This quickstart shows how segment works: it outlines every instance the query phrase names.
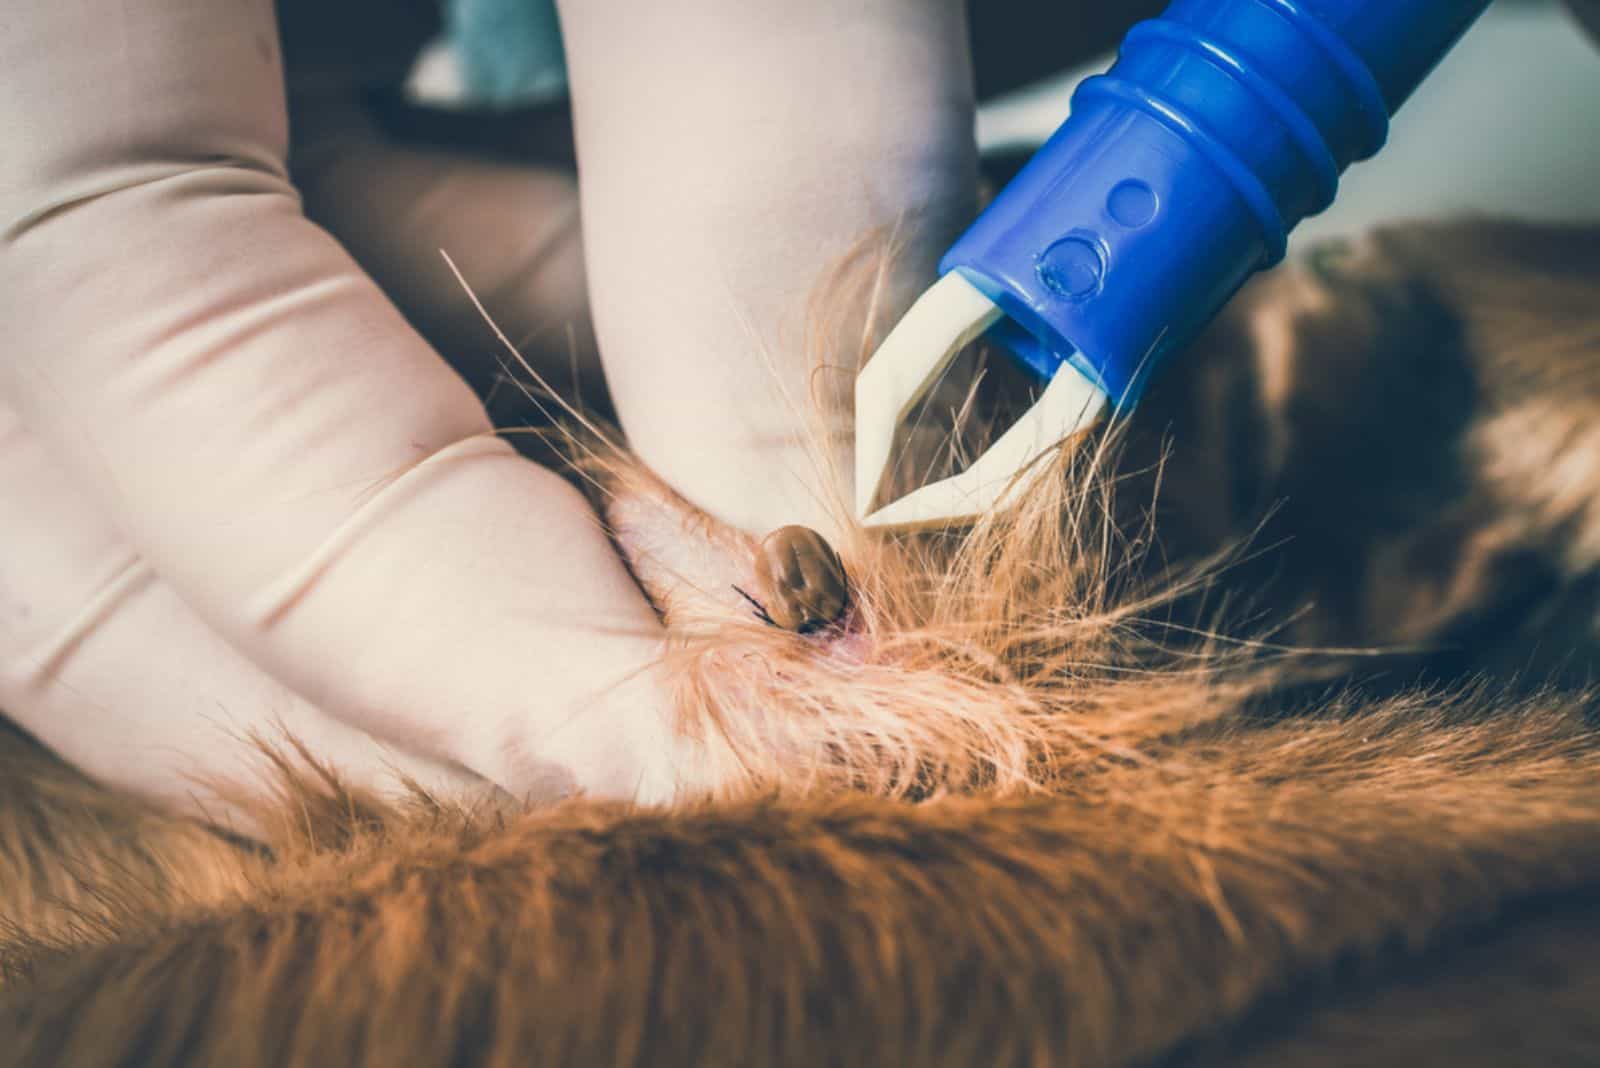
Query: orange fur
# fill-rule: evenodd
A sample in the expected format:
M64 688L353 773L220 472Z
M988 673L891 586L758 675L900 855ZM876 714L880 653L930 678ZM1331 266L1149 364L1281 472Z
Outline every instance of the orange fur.
M1600 1037L1580 1010L1600 987L1600 915L1584 898L1600 885L1600 748L1587 691L1542 686L1549 666L1580 674L1590 662L1600 450L1588 412L1600 398L1596 233L1483 223L1390 230L1318 276L1293 267L1261 282L1170 375L1129 432L1077 444L1040 473L1026 508L967 529L893 538L857 533L840 546L858 615L847 635L803 637L753 621L732 588L752 572L751 540L718 527L618 455L593 451L582 465L637 576L670 626L681 729L704 740L719 796L676 812L574 803L531 812L464 811L439 798L402 810L351 793L302 753L281 760L282 801L265 803L266 854L101 792L33 753L0 806L0 864L8 873L0 913L10 930L0 1007L0 1064L874 1064L1394 1063L1445 1056L1499 1064L1509 1022L1537 1010L1544 1063L1600 1061ZM1496 967L1494 1000L1463 969ZM1421 671L1446 684L1406 686Z

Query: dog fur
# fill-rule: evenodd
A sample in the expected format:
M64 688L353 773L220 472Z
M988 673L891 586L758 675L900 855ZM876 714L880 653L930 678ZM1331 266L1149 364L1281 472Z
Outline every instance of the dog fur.
M1600 543L1600 230L1479 221L1396 227L1261 278L1163 379L1130 428L1068 447L1037 478L1026 507L968 530L889 538L857 532L839 550L852 579L852 619L834 633L805 637L761 625L730 587L750 580L754 549L615 456L583 464L635 574L670 626L681 731L703 743L708 799L663 812L576 801L533 809L463 808L441 797L396 807L351 791L304 753L276 750L282 795L256 804L267 840L242 842L96 787L13 733L0 783L0 1064L1212 1065L1600 1063L1600 744L1590 692Z

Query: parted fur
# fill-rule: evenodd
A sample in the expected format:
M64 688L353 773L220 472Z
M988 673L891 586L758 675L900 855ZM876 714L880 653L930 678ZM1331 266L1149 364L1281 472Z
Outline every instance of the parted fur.
M1261 280L1163 381L1130 430L1070 445L1038 476L1026 507L967 530L888 538L857 533L838 547L853 580L852 615L840 630L806 638L756 622L732 586L752 583L752 548L616 457L586 462L619 545L670 627L681 731L702 741L707 798L660 812L577 801L525 811L470 809L423 795L403 809L354 794L300 752L281 757L282 802L259 802L269 841L234 841L89 784L12 736L0 808L0 916L8 926L0 998L0 1064L949 1065L1600 1063L1600 746L1588 691L1600 546L1600 231L1477 222L1400 228Z

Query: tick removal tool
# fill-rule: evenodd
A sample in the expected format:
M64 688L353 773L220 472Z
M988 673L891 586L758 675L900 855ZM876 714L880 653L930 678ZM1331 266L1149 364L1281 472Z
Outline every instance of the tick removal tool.
M1137 24L1125 37L1113 67L1078 87L1067 119L940 261L939 279L911 308L860 373L855 386L857 511L867 526L908 527L962 520L1004 504L1035 460L1108 414L1128 411L1164 358L1193 338L1252 274L1283 259L1292 227L1333 203L1341 174L1351 163L1373 156L1387 141L1390 117L1484 10L1489 0L1176 0L1160 17ZM1035 404L966 469L871 512L900 424L965 346L982 336L1008 352L1046 383Z

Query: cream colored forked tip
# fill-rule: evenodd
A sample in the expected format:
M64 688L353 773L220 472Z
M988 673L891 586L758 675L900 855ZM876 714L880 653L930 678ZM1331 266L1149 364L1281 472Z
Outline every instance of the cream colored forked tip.
M1060 442L1096 423L1108 405L1105 393L1070 364L1063 364L1034 405L962 473L928 484L868 515L879 485L891 462L896 431L913 406L940 378L960 351L1001 318L1001 310L958 272L946 273L918 299L861 371L855 384L855 489L857 514L868 527L906 527L939 524L977 516L1004 503L1008 488L1023 482L1015 476Z

